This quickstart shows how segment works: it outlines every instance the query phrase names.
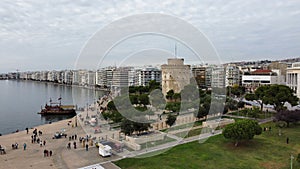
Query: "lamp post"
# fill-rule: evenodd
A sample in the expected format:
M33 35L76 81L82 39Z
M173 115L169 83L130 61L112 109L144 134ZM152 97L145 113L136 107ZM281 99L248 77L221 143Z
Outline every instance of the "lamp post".
M148 136L146 134L146 153L148 148L147 146L148 140Z
M290 159L291 157L291 169L293 169L293 161L294 157L291 153Z
M89 119L88 110L88 102L87 104L87 112L86 119Z
M77 127L77 114L75 117L75 127Z

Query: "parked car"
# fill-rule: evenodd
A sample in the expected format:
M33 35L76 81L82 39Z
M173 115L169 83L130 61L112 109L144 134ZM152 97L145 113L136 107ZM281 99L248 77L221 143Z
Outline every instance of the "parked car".
M53 139L58 139L64 137L66 138L67 134L66 134L62 132L56 132L53 137Z

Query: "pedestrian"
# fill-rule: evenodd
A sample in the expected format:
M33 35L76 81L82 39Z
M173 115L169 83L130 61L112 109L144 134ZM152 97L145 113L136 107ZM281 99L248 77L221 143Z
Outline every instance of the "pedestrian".
M46 157L48 153L48 150L45 149L44 152L44 157Z
M27 146L25 142L23 145L24 151L25 151Z
M269 131L271 131L271 125L269 128Z
M50 158L52 155L52 150L50 150L50 153L49 151L50 154Z
M71 141L71 136L69 136L69 141Z
M72 140L74 140L74 135L72 135Z
M46 141L44 139L43 143L44 147L46 145Z
M27 128L26 127L27 135L29 133L29 129Z
M75 150L76 148L76 142L73 142L74 148Z
M75 139L76 140L77 140L77 136L76 133L74 137Z
M286 144L289 144L289 137L287 137L286 140Z
M40 141L40 147L42 147L43 143L44 142Z
M89 147L87 143L85 147L86 149L86 151L88 151L88 147Z
M40 139L38 137L36 141L38 143L40 143Z
M68 149L71 149L71 143L69 142L67 146Z

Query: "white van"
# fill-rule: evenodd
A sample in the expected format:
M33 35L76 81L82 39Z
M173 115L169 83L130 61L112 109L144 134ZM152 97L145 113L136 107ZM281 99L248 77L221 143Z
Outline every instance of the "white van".
M103 157L107 157L112 155L112 148L108 145L103 145L100 143L98 143L99 149L99 154Z

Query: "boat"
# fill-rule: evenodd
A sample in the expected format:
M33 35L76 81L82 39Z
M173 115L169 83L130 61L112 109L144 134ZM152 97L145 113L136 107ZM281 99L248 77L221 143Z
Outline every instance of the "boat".
M59 99L58 97L59 103L52 102L51 97L50 100L50 105L49 105L46 103L44 108L41 108L41 111L37 113L43 115L76 115L75 106L73 105L62 105L61 102L61 96Z

